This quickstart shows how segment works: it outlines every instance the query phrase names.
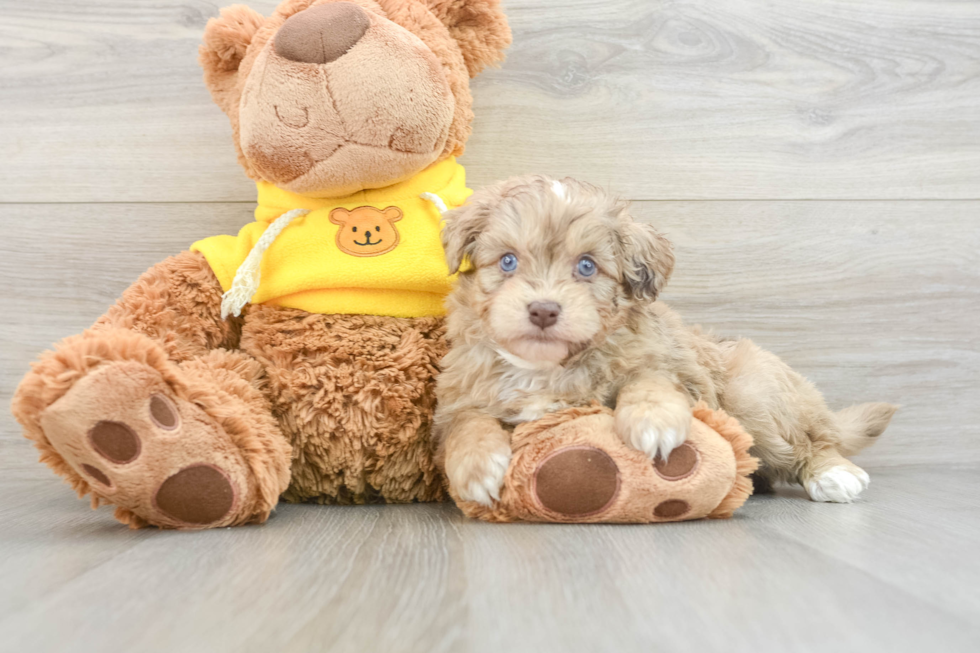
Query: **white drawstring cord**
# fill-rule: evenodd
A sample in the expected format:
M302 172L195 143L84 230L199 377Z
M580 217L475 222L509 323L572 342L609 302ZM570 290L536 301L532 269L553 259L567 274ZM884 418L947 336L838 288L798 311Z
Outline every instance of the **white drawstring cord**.
M419 197L430 202L436 206L440 213L444 213L448 211L448 207L439 195L429 192L423 192Z
M294 219L307 214L311 211L304 209L294 209L280 216L266 229L252 248L248 255L237 271L230 289L224 293L221 306L221 316L223 320L230 315L239 316L245 305L249 303L257 291L261 281L261 261L265 252L284 228Z

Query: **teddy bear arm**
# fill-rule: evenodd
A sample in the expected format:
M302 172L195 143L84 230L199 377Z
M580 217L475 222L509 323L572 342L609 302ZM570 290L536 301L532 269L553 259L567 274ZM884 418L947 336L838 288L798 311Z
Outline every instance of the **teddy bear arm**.
M162 345L173 362L186 361L218 348L237 349L243 318L221 319L222 288L205 257L197 252L186 251L162 261L146 271L124 292L120 298L94 325L94 330L125 329L145 335Z
M727 518L743 504L752 491L750 476L756 469L759 461L748 453L753 439L736 421L720 410L711 410L703 402L696 405L688 439L665 458L651 459L623 442L616 432L613 411L597 405L567 409L518 426L513 435L513 455L499 499L490 507L453 497L467 516L494 522L529 521L644 523L710 518Z
M203 256L189 251L169 258L148 269L89 330L60 342L54 350L43 353L17 388L12 406L16 418L24 425L31 439L46 441L39 423L41 414L71 388L80 379L104 362L122 360L139 360L161 369L174 363L190 361L218 347L237 348L242 321L220 320L221 287Z

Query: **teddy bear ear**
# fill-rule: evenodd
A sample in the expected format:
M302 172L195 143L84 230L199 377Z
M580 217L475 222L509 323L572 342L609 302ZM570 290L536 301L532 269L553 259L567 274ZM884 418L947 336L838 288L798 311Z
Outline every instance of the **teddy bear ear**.
M329 215L329 220L334 224L342 226L346 223L350 215L350 211L342 207L334 208Z
M266 19L260 14L245 5L233 5L220 9L220 17L210 18L205 27L203 41L200 50L201 63L206 67L210 66L217 70L226 71L235 71L241 62L254 35Z
M245 55L252 38L265 21L264 17L250 8L243 5L234 5L221 9L220 17L210 18L205 27L202 45L199 48L199 61L204 71L205 82L216 103L227 113L234 98L234 91L238 68Z
M403 215L402 210L394 206L390 206L385 208L383 212L384 215L389 222L396 222L402 219Z
M460 47L470 78L475 77L487 66L502 61L504 57L503 51L511 42L511 32L505 15L500 6L500 0L423 0L431 12L441 20Z

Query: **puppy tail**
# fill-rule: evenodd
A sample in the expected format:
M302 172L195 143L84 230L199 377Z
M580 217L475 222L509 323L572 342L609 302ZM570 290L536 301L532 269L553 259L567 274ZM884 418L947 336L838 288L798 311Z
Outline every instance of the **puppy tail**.
M844 456L850 456L875 442L876 438L885 430L899 406L886 403L864 403L841 410L834 415L841 435L841 444L838 451Z

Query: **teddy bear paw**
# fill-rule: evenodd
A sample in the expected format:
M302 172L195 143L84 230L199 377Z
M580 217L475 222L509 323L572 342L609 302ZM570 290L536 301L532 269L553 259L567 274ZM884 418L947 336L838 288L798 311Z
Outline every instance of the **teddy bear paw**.
M249 473L242 455L219 426L198 406L177 396L158 371L140 362L127 361L108 364L83 377L63 396L41 413L41 425L46 437L67 463L88 482L92 492L103 501L126 509L152 525L177 528L198 528L231 524L249 489Z

